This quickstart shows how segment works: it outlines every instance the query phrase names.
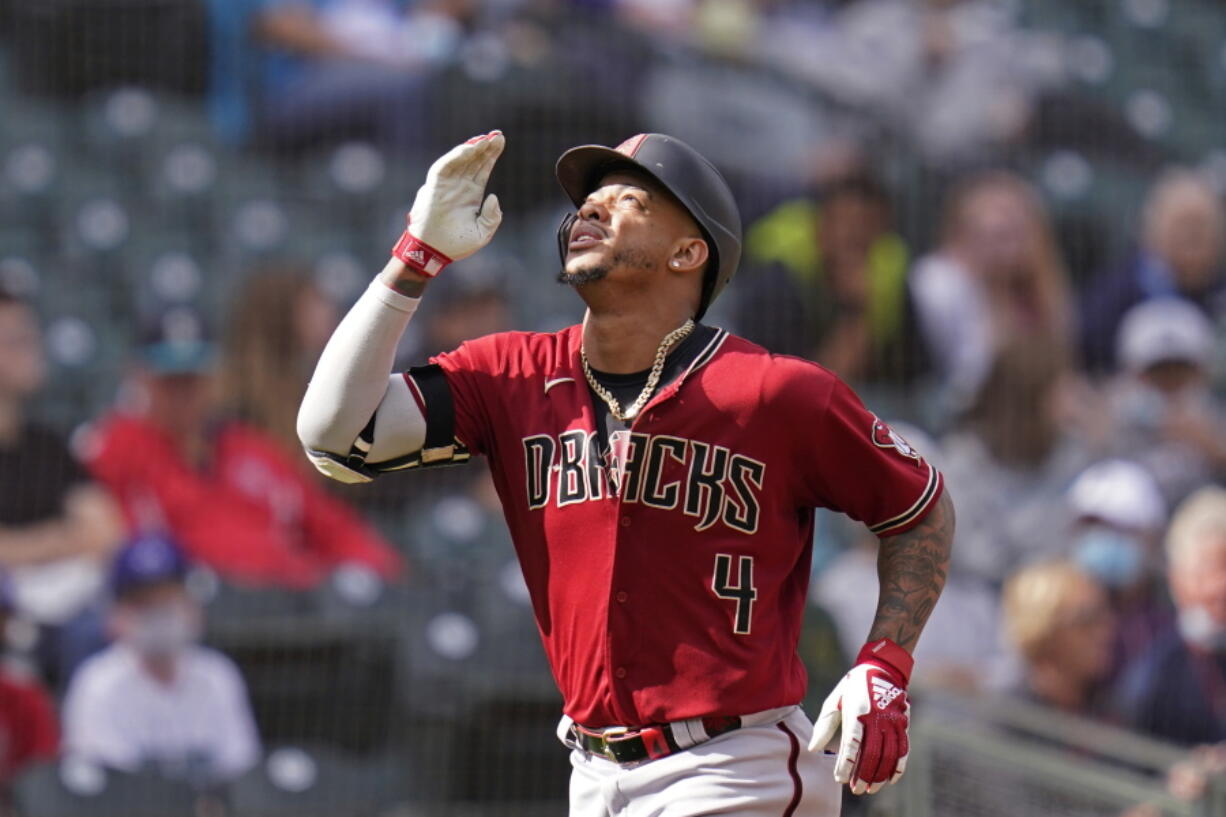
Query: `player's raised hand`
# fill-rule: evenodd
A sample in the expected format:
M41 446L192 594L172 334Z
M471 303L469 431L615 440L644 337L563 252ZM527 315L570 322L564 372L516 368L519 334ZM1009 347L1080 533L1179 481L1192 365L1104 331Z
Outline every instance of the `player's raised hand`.
M425 184L419 189L409 214L407 230L393 250L393 255L421 274L434 278L449 262L470 256L488 244L501 222L502 216L497 197L492 194L486 196L485 189L494 165L505 147L505 138L500 131L492 131L456 146L433 163L428 172Z
M841 727L841 738L834 771L836 782L850 784L853 794L875 793L888 783L896 782L904 773L909 752L908 727L910 710L906 689L913 662L909 654L891 640L882 639L865 645L861 650L853 667L836 686L824 702L809 745L809 751L822 751Z

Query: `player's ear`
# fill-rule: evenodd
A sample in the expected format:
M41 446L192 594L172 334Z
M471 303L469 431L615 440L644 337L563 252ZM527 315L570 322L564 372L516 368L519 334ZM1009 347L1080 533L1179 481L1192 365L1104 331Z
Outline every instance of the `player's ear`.
M687 237L677 241L669 258L669 270L681 273L687 273L704 270L709 256L709 249L705 240L699 237Z

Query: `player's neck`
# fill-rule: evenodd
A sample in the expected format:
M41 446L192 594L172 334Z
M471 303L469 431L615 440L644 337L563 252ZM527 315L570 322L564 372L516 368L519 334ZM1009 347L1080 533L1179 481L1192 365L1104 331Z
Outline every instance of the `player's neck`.
M661 308L648 312L636 311L596 310L589 308L583 324L583 348L593 369L613 374L626 374L638 372L651 368L662 341L668 334L683 324L689 316L676 309Z

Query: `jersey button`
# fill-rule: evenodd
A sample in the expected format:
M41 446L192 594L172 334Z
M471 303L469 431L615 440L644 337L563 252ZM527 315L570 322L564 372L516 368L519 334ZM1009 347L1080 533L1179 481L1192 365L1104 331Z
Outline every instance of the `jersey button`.
M623 667L618 667L615 671L615 676L619 679L624 679L627 674L627 670Z
M618 603L624 603L629 599L629 595L625 590L617 592L615 598Z
M621 519L621 527L629 527L631 524L631 519L627 516L623 516Z

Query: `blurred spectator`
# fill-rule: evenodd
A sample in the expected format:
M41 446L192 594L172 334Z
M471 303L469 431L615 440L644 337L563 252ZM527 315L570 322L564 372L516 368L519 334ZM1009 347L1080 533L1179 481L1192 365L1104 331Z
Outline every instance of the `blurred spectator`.
M1082 347L1086 365L1096 371L1111 371L1122 362L1117 360L1116 337L1126 311L1147 299L1176 296L1192 302L1212 320L1222 316L1226 286L1222 273L1224 231L1226 223L1221 200L1205 179L1190 170L1173 169L1160 176L1145 204L1140 243L1120 267L1102 272L1091 281L1082 295L1081 318Z
M51 698L41 684L15 668L0 663L0 800L6 785L30 763L55 757L58 749L58 728ZM0 646L2 648L10 617L14 611L10 585L6 578L0 573Z
M1070 558L1107 590L1117 623L1115 667L1122 667L1150 648L1154 641L1173 622L1173 610L1166 594L1164 564L1160 546L1167 518L1167 506L1153 477L1141 465L1124 460L1112 459L1095 463L1079 475L1066 494L1073 517Z
M1022 699L1082 715L1102 717L1107 713L1107 684L1112 666L1112 646L1115 626L1105 589L1088 574L1065 560L1031 564L1010 577L1005 586L1002 601L1006 636L1022 660L1023 676L1014 693Z
M140 350L140 362L134 376L137 406L113 412L99 423L87 446L89 468L120 498L131 529L136 532L165 532L180 542L194 559L216 570L223 578L245 584L298 588L315 586L338 567L355 564L389 579L397 574L400 561L387 543L351 509L322 490L292 456L260 430L240 422L216 423L214 349L200 316L188 309L167 310L149 329Z
M467 259L453 268L456 274L434 282L430 291L431 308L428 315L423 315L425 323L422 347L416 352L415 360L455 348L465 341L514 328L515 316L506 281L499 270L477 259Z
M420 0L411 4L390 0L265 0L252 23L258 40L268 51L262 74L259 109L262 119L257 125L272 146L302 147L328 139L366 137L390 149L413 150L423 146L433 120L428 103L431 81L456 53L476 4L471 0Z
M1220 743L1226 739L1226 490L1215 486L1198 491L1177 508L1166 538L1167 569L1171 595L1177 611L1177 624L1128 668L1120 686L1117 704L1121 716L1144 733L1185 745Z
M115 770L133 772L150 769L170 777L201 783L231 780L256 764L261 750L243 679L234 664L221 653L199 645L203 612L185 587L189 564L177 546L162 537L148 536L133 540L114 560L111 579L114 601L109 620L115 643L83 664L72 680L64 704L64 751Z
M775 352L811 358L853 383L884 381L896 384L908 381L919 366L906 285L907 246L893 230L892 202L886 190L872 177L857 176L836 180L821 194L820 205L804 198L783 203L754 224L748 232L746 258L747 272L738 302L737 331Z
M947 410L960 410L978 392L1000 344L1036 342L1057 351L1068 342L1071 328L1071 307L1065 271L1042 202L1032 187L1017 176L1000 170L973 176L957 188L947 200L940 248L919 261L911 273L910 285L920 330L941 386L941 400Z
M979 0L861 0L845 4L831 20L814 25L765 26L759 42L759 58L805 78L841 102L852 105L914 139L924 156L934 162L963 165L985 158L986 152L1019 139L1032 115L1036 93L1063 80L1059 44L1051 37L1019 30L1009 5Z
M1111 442L1116 454L1137 460L1154 475L1168 504L1173 506L1197 488L1209 482L1226 468L1226 442L1221 433L1226 414L1208 385L1214 349L1213 328L1198 307L1180 299L1164 298L1146 301L1132 308L1121 320L1117 354L1122 371L1109 386Z
M17 612L43 629L40 650L44 671L51 680L61 681L82 658L100 645L101 628L93 605L103 585L104 565L121 534L121 518L112 498L85 475L59 434L30 417L27 406L45 382L46 370L42 338L34 308L22 300L0 290L0 568L7 571Z
M301 445L294 430L296 407L300 403L313 367L339 319L336 306L309 277L294 268L265 270L251 276L233 299L223 346L221 381L224 408L239 419L279 442L294 461L309 467L300 455Z
M952 492L958 496L958 528L950 573L963 574L998 589L1006 577L1025 562L1066 553L1070 520L1062 497L1069 484L1094 458L1092 445L1069 424L1062 406L1073 377L1064 348L1050 339L1044 342L1022 338L999 349L973 403L954 431L943 440L943 472Z

